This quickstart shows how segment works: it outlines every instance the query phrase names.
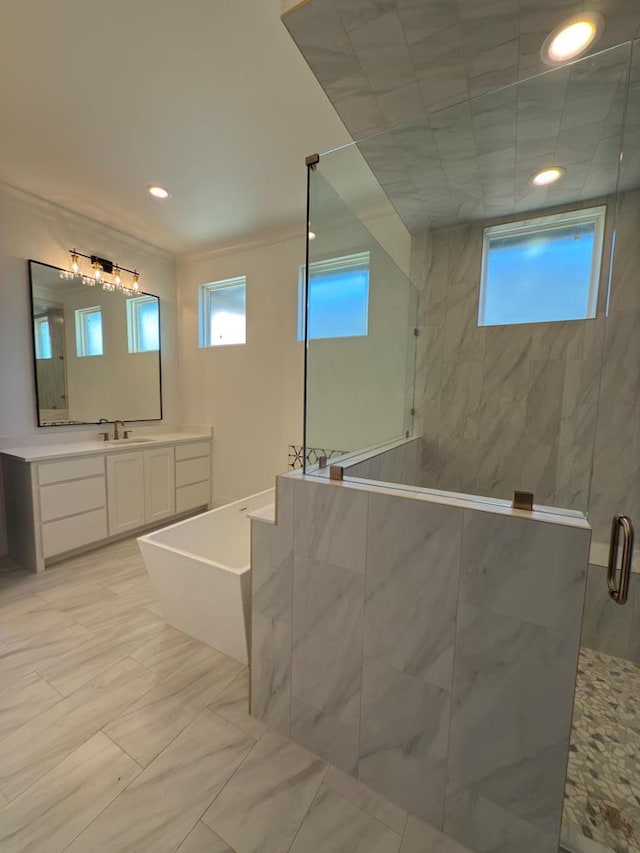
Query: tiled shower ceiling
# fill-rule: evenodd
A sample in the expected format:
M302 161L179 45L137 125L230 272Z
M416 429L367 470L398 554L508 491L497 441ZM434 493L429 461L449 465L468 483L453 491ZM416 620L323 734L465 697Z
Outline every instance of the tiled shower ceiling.
M608 194L616 188L630 49L626 44L640 30L640 0L597 0L587 3L558 0L310 0L284 19L287 27L354 138L370 137L358 145L375 175L411 232L473 219L496 217ZM604 33L589 59L550 71L540 60L540 47L554 26L585 8L602 12L607 22ZM640 164L632 143L638 141L640 82L635 80L627 126L623 185L629 187L640 184ZM560 183L542 190L529 186L531 174L552 163L564 166L568 172Z
M607 195L616 191L622 128L625 111L629 49L625 45L582 63L574 64L485 96L450 107L359 143L359 148L382 187L410 231L441 227L465 221L494 218ZM538 170L557 164L567 169L563 179L545 188L532 187L529 180ZM637 187L640 181L638 158L625 164L621 185L625 188ZM629 113L625 137L628 141L632 122L638 119ZM640 93L636 87L636 102Z
M284 23L354 139L359 139L417 117L426 111L460 101L534 75L546 69L540 58L541 45L548 34L561 22L584 9L603 13L607 25L594 50L598 51L627 42L640 34L640 0L479 0L309 0L284 17Z

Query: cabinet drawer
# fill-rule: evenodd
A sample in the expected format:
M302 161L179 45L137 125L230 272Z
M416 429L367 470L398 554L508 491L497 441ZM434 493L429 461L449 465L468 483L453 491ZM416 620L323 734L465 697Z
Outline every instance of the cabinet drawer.
M201 482L210 479L210 456L191 459L178 461L177 460L175 473L176 477L176 486L179 487Z
M91 477L104 473L104 456L94 456L78 458L66 459L38 464L38 483L42 485L69 480Z
M206 456L210 455L210 441L199 441L193 442L176 444L175 449L175 457L177 461Z
M107 522L106 509L102 508L76 516L42 524L42 535L43 555L45 559L101 540L107 537Z
M104 475L87 479L79 480L42 486L40 490L40 499L41 521L46 522L81 513L106 506L106 492Z
M176 513L180 513L203 506L208 505L210 500L210 486L209 481L180 487L176 489Z

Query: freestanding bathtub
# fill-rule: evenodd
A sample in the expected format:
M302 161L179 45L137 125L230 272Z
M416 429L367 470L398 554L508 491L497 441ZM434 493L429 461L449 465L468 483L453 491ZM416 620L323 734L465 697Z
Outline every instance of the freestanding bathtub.
M155 591L160 601L167 622L178 629L244 663L248 663L248 643L250 592L250 520L246 516L274 503L276 490L271 489L177 523L138 538L138 543Z

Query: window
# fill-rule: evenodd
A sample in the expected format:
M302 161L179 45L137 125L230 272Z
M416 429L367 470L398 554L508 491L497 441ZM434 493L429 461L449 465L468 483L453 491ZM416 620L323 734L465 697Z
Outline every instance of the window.
M322 261L311 262L309 266L309 339L367 336L368 332L369 273L370 252L356 254ZM300 266L299 273L298 315L298 341L304 341L305 298L305 266Z
M75 310L76 344L77 357L99 356L103 356L102 313L100 307L90 307Z
M206 347L242 344L246 344L246 276L201 285L199 289L199 347Z
M48 317L43 317L35 318L34 323L34 334L36 357L38 359L52 359L51 334Z
M478 324L482 326L573 320L596 317L596 313L606 207L603 206L485 228Z
M138 297L129 298L126 303L127 319L128 349L129 353L137 353L159 351L159 305L157 297L145 295Z

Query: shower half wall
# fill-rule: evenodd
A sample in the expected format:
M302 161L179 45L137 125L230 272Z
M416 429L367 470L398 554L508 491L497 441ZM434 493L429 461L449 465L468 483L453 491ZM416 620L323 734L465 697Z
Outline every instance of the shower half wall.
M590 532L581 514L525 513L499 505L435 493L403 491L305 476L297 473L277 478L277 522L252 521L252 714L473 850L518 853L555 853L558 847Z

